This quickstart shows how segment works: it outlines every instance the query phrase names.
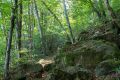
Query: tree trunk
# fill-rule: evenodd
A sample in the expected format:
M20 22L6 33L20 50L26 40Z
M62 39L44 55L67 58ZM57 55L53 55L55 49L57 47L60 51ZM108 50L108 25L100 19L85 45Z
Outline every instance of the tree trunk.
M107 0L105 1L106 5L106 6L110 14L112 19L117 19L117 17L109 3L109 0Z
M103 0L99 0L100 7L103 8L101 10L101 14L104 20L104 17L106 21L106 14L105 10L104 1Z
M94 5L94 3L90 0L89 1L93 9L96 13L99 19L101 19L101 14L96 8Z
M57 22L58 22L60 26L63 30L65 33L65 34L69 39L70 37L67 32L65 28L64 27L61 22L53 11L48 7L46 3L42 0L41 2L42 2L47 9L53 16Z
M38 27L39 32L42 45L43 54L46 54L45 44L44 39L43 30L40 23L40 19L37 7L36 1L34 0L32 1L34 1L35 11L37 17Z
M17 46L18 54L18 58L22 58L20 57L22 56L20 52L21 50L21 43L22 29L22 0L19 0L17 12L17 22L16 29L17 33L16 31L17 37L16 35L17 39Z
M120 28L119 24L117 20L117 17L109 3L109 0L105 0L105 3L108 10L112 19L113 29L114 27L116 29L116 33L119 34L120 32Z
M34 16L34 12L33 11L34 10L34 7L33 7L33 2L30 2L28 3L28 15L29 15L28 29L29 29L29 53L31 53L33 49L33 30L34 30L34 18L33 17L31 17L31 15ZM30 54L30 55L32 55Z
M9 77L9 72L10 58L11 46L12 40L13 30L15 26L15 21L16 15L15 17L17 6L18 0L15 0L15 8L12 9L11 23L11 25L10 30L8 36L9 34L8 39L6 47L7 45L7 47L5 59L5 69L4 76L4 80L10 80Z
M66 20L70 34L72 44L73 42L74 44L74 38L72 30L69 19L67 12L65 1L66 0L63 0L64 10Z
M56 15L47 5L43 0L42 2L44 5L53 16L58 22L62 29L66 32L66 31L62 24Z

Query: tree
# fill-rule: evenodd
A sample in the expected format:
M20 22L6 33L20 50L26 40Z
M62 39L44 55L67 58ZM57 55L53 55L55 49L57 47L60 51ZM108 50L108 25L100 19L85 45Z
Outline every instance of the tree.
M117 17L109 3L109 0L105 0L105 4L109 12L110 16L112 20L113 28L116 29L116 33L119 34L120 32L120 28L119 24L117 20Z
M89 1L89 2L93 10L97 15L100 21L105 22L106 20L106 14L103 2L102 0L92 0L94 1L90 0Z
M5 59L5 69L4 76L4 80L9 80L9 71L10 59L11 45L12 41L13 31L15 26L16 12L18 6L17 3L18 5L18 0L13 1L15 2L14 7L12 9L11 22L11 26L9 32L8 36L9 34L8 39L6 47L7 45L7 47Z
M66 1L64 0L63 1L64 11L66 20L70 34L72 44L73 42L74 44L74 38L72 30L69 19L67 11L66 4L65 5Z
M31 53L33 49L33 33L35 25L34 26L35 21L34 16L34 8L33 3L34 5L33 1L29 1L28 4L28 14L29 18L28 23L28 29L29 33L28 31L29 35L29 52Z
M90 3L93 9L96 13L99 18L100 20L101 18L101 14L92 1L93 0L89 0Z
M22 7L22 0L19 0L17 14L17 22L16 29L17 33L16 31L17 35L17 46L18 54L18 58L20 58L22 56L20 52L21 50L21 43L22 29L22 12L23 14Z
M48 10L54 17L58 22L61 27L66 33L67 35L67 33L61 22L56 15L47 5L44 1L41 1Z
M43 54L46 54L46 51L44 39L43 31L42 27L40 23L40 19L37 7L36 1L34 0L35 11L37 19L38 25L38 29L40 36L41 42L42 44Z

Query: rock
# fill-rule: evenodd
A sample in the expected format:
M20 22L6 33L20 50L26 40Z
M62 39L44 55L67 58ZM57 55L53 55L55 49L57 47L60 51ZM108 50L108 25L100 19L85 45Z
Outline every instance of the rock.
M93 39L99 40L97 39L101 40L99 39L107 41L114 43L120 48L120 42L119 44L120 40L120 35L116 34L112 32L108 32L110 33L105 33L100 35L94 36Z
M96 68L95 71L97 76L104 76L111 75L112 76L114 74L118 73L116 69L120 67L120 61L114 60L106 60L104 61L99 63Z
M82 31L78 36L78 41L87 40L91 39L90 38L90 32L88 31Z
M68 67L59 69L55 69L54 72L49 74L45 80L78 80L76 79L81 80L92 80L93 78L91 72L86 69L78 67L79 66L70 66Z
M42 74L43 67L39 64L32 64L26 63L28 64L22 64L16 67L18 68L12 70L15 72L12 74L11 75L11 80L19 80L17 79L24 80L26 78L27 79L29 77L38 77L36 78L40 77L39 78L42 76L41 72Z
M22 77L17 80L26 80L26 77Z
M79 41L90 40L97 36L103 35L104 33L109 32L113 32L114 34L114 32L111 25L112 25L110 22L109 24L105 24L100 26L93 26L95 27L91 26L86 29L88 30L82 30L82 32L80 32L79 36L78 34L78 39Z
M94 27L90 27L86 30L84 30L81 32L80 33L78 36L78 40L79 42L87 40L94 40L92 39L97 40L103 40L108 41L114 43L120 48L120 42L119 44L120 40L120 35L116 33L116 30L112 28L114 27L111 25L113 25L112 22L109 22L105 24L100 26Z
M113 59L115 58L117 59L120 54L118 53L120 53L119 49L115 44L108 42L100 40L90 40L86 41L82 41L78 43L72 45L66 48L68 49L66 51L65 48L62 50L61 51L55 58L55 64L59 65L61 67L70 66L74 66L78 64L80 64L84 67L89 69L93 69L92 70L96 67L96 65L102 61L109 59Z
M55 69L55 64L53 63L49 64L48 64L44 66L44 70L48 72L53 70L54 67Z

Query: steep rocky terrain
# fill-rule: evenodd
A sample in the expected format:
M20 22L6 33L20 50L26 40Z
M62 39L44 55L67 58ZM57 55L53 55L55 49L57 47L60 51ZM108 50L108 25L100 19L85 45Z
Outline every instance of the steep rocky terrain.
M76 43L72 44L67 44L62 47L62 50L61 48L55 56L54 54L54 60L50 63L48 65L46 61L46 65L42 66L41 63L37 64L27 64L21 65L25 67L18 66L22 69L19 69L15 72L20 73L13 76L15 80L15 77L22 73L23 74L22 77L16 78L16 80L18 79L21 80L44 80L115 80L119 79L120 71L120 42L120 35L116 33L115 32L110 25L107 24L100 27L89 29L81 32L78 37L78 41ZM45 62L44 59L43 61ZM38 66L40 67L37 67Z

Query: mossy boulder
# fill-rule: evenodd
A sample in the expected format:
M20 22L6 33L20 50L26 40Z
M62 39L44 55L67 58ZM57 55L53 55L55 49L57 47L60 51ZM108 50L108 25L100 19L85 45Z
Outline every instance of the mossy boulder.
M27 78L32 76L30 75L34 75L34 77L38 77L39 76L40 78L41 72L43 69L42 65L38 64L33 64L35 63L31 64L32 63L28 64L30 63L26 63L24 64L19 65L14 69L12 70L10 76L11 74L11 80L18 80L23 78L27 79Z
M108 41L114 43L120 48L120 42L119 44L120 40L120 35L116 34L112 32L108 32L110 33L105 33L100 35L94 36L93 39L99 40L103 40Z
M35 63L30 64L32 63L28 64L30 63L25 64L27 63L23 64L22 64L18 67L21 69L22 69L26 72L37 72L42 70L43 68L41 64Z
M61 68L57 69L56 69L52 72L54 73L50 73L45 80L92 80L93 78L90 71L86 70L88 69L81 68L77 66L68 66L70 67L63 68L59 69Z
M118 57L119 53L120 53L119 49L115 44L108 42L100 40L89 40L87 41L82 41L78 43L72 45L66 48L63 48L60 52L55 58L56 63L55 61L55 63L59 65L60 67L67 66L74 66L78 64L80 64L86 68L95 68L97 64L101 62L102 61L109 59L119 58Z
M112 23L110 22L109 22L106 24L94 26L89 26L86 30L82 30L79 34L77 38L79 40L77 41L81 41L88 40L96 38L95 37L103 35L107 33L112 33L110 32L114 33L115 33L115 32L112 27Z
M48 64L44 66L44 70L48 72L52 71L55 67L55 64L53 63L49 64Z
M83 31L79 33L78 37L78 41L93 40L93 39L96 40L103 40L108 41L114 43L120 48L120 42L119 44L120 40L120 35L118 34L117 33L116 29L113 29L113 25L112 27L113 22L109 21L111 22L108 21L107 23L99 26L94 27L92 26L93 27L88 27L88 29L87 30L83 30Z
M114 78L116 74L117 77L118 73L120 76L120 68L119 70L120 66L120 60L106 60L104 61L99 63L96 68L95 71L97 76L103 76L112 75L110 76L115 75L113 76Z

